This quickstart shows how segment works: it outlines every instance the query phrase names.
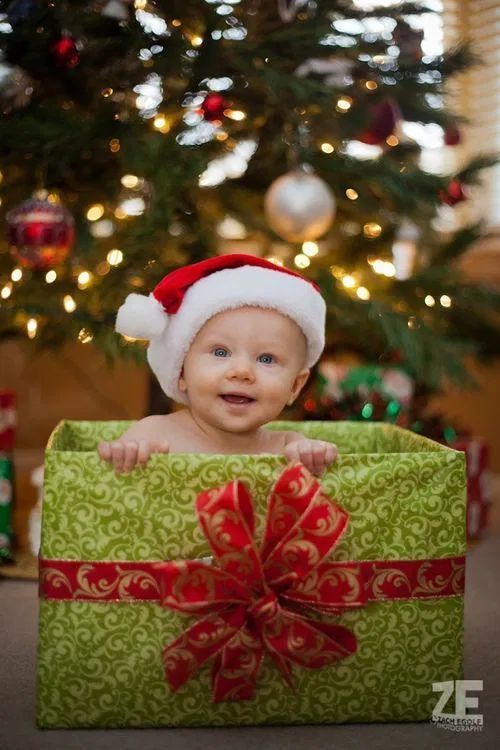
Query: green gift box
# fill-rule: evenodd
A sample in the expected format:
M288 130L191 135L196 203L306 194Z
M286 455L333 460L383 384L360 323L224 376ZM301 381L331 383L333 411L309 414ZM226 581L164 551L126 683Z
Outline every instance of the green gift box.
M311 669L293 666L295 689L290 688L272 658L264 658L252 700L213 702L210 663L205 664L175 693L165 681L161 652L196 620L155 602L110 597L106 600L57 599L40 590L37 717L39 727L134 727L428 721L439 697L432 684L463 678L463 584L449 590L465 564L465 459L462 453L386 423L320 422L274 422L268 429L293 429L311 437L335 442L340 456L320 480L324 493L349 514L348 526L327 560L344 561L416 561L421 574L429 561L459 561L441 593L422 580L425 596L398 597L367 602L364 606L343 609L334 622L350 629L357 638L357 652L326 667ZM240 478L250 490L256 514L256 540L262 539L269 492L288 462L280 455L154 454L146 468L118 475L96 455L99 440L112 440L124 432L128 422L60 422L49 440L45 460L44 495L40 557L55 592L68 586L63 574L50 569L50 561L81 561L79 589L92 595L92 583L84 577L88 566L103 561L147 563L157 561L206 559L212 552L195 515L195 499L200 492Z

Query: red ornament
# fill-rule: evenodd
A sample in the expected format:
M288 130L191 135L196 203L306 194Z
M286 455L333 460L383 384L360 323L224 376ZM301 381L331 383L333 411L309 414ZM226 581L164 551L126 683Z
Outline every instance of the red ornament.
M371 114L371 124L360 134L355 136L355 139L370 145L381 145L389 136L393 134L401 115L398 105L394 100L388 99L373 107Z
M467 199L467 195L464 191L462 183L459 179L453 179L448 185L446 189L439 191L439 197L441 198L442 202L450 206L453 206Z
M74 239L74 222L70 212L59 203L52 203L46 200L28 199L7 214L7 226L8 240L12 254L21 265L37 270L44 270L59 265L66 258Z
M224 110L228 107L228 103L220 94L208 94L202 104L200 109L204 117L204 119L210 122L217 120L222 120L224 114Z
M450 146L455 146L461 143L461 139L462 141L460 130L456 126L452 125L445 130L444 137L444 141L445 145Z
M51 47L51 53L56 64L60 67L67 68L67 69L74 68L80 62L80 58L75 41L70 36L65 36L56 41Z

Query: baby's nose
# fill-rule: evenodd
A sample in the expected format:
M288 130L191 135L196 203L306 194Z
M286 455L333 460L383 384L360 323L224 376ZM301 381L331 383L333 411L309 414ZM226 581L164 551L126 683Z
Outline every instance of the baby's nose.
M254 372L253 363L248 360L248 358L232 358L231 366L230 366L228 371L227 376L231 378L239 378L254 379Z

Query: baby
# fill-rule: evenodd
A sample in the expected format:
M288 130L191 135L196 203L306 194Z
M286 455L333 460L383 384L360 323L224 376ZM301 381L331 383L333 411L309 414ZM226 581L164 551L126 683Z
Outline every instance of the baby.
M337 455L336 447L328 442L310 439L297 432L268 430L265 425L279 417L284 407L293 403L309 377L311 367L318 359L323 349L326 306L317 286L295 273L253 256L234 254L209 259L177 270L167 275L148 298L132 293L118 312L116 329L134 338L149 338L148 360L166 394L187 407L171 414L147 417L135 423L117 441L100 443L97 449L101 458L112 463L116 472L129 472L137 466L145 466L153 452L185 452L231 454L282 454L290 460L299 460L315 475L320 476Z

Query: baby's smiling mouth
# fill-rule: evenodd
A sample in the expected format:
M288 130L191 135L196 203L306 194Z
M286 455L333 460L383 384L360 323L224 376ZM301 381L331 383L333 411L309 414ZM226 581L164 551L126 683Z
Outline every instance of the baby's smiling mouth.
M235 403L239 404L248 403L255 401L255 399L251 397L236 393L228 393L226 394L220 394L221 398L230 403Z

